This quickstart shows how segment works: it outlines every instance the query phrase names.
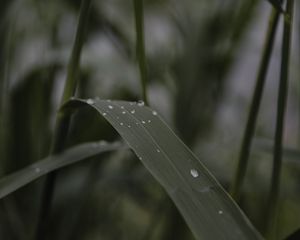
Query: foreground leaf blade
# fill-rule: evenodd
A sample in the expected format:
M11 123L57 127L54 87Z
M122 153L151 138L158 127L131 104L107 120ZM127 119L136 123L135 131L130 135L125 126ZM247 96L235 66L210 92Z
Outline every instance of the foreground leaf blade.
M23 169L9 175L5 177L0 180L0 199L15 191L20 188L44 175L55 170L77 162L96 155L109 151L117 150L123 147L120 143L106 144L102 144L102 142L94 142L92 143L87 143L76 146L69 149L61 153L61 154L48 157L43 160L37 162Z
M188 224L197 239L229 239L233 240L252 239L261 239L261 237L253 227L246 217L234 202L215 179L194 155L153 110L140 104L130 102L118 101L92 100L90 99L86 101L82 100L72 100L65 106L66 108L83 104L87 104L93 107L104 116L126 141L146 167L163 186L173 200Z

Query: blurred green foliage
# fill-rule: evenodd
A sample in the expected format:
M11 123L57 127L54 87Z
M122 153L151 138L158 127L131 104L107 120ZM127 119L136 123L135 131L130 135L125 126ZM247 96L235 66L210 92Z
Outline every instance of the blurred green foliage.
M230 184L249 101L248 96L244 96L234 105L227 100L233 84L242 85L251 96L252 85L242 80L247 75L254 81L255 75L250 68L240 76L240 80L233 83L230 78L239 66L239 59L247 58L245 48L249 42L249 33L260 26L258 21L271 7L268 3L255 0L235 1L219 1L175 0L145 1L145 28L146 50L150 80L148 90L151 105L160 111L187 145L193 148L226 188ZM62 0L42 1L36 0L14 1L1 0L0 12L0 59L0 177L40 159L49 153L54 121L62 91L66 68L74 37L80 1ZM45 239L144 239L194 239L175 207L158 184L130 152L103 155L104 161L99 161L95 158L59 171L58 181L51 220ZM91 9L88 31L80 68L80 82L76 95L84 98L94 97L129 100L141 100L141 90L135 53L134 13L131 1L116 0L112 1L94 1ZM0 239L12 240L33 238L37 222L41 191L44 180L42 179L5 198L0 200ZM270 154L254 150L251 166L242 200L242 207L259 230L264 220L260 213L263 208L269 180ZM300 181L299 162L284 165L283 195L278 226L278 239L283 238L300 226L299 186ZM73 117L67 146L87 141L103 139L110 141L119 137L103 120L99 125L99 119L93 112L83 111ZM234 131L221 131L220 127L226 127L226 119L219 118L225 111L234 122ZM291 110L298 109L298 94L297 90L292 96ZM270 138L268 126L259 128L259 137ZM295 143L295 136L289 133L287 143ZM293 122L297 114L291 111L288 122ZM272 116L263 120L269 125L274 125ZM254 59L258 59L260 53L258 49ZM299 136L298 129L294 135Z

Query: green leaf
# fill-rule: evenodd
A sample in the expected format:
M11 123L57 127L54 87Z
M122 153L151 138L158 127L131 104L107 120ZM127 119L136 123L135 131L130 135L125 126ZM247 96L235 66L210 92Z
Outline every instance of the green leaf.
M107 144L100 141L100 142L87 143L76 146L69 149L61 153L61 154L48 157L29 166L23 169L4 177L0 181L0 199L15 191L20 188L42 176L50 172L55 170L77 162L84 159L97 155L104 152L110 151L117 150L123 147L120 143Z
M261 237L251 224L247 218L217 181L181 140L178 138L156 112L140 103L127 102L123 101L114 101L96 100L88 99L87 101L81 100L72 100L65 105L63 109L66 109L88 104L94 108L106 118L125 140L145 166L162 185L177 206L193 233L197 239L228 239L233 240L252 239L261 239Z

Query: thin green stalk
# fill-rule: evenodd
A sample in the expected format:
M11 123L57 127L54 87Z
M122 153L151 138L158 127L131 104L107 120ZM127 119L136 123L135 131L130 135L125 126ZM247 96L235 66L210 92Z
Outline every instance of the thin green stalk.
M11 60L12 49L14 42L13 38L14 36L15 22L13 22L4 30L8 31L3 35L3 41L5 45L2 55L3 59L2 66L0 70L1 71L0 84L0 144L1 142L0 151L0 176L2 176L5 171L5 167L7 158L8 140L8 135L7 128L9 119L8 115L9 109L9 75ZM2 73L3 70L3 75Z
M75 95L76 87L77 89L78 75L80 62L80 58L85 36L85 32L91 3L91 0L82 0L80 9L80 13L79 18L75 40L67 70L67 75L63 95L61 100L61 104L62 104ZM47 176L44 189L43 189L41 206L36 234L36 239L44 239L47 225L47 221L50 215L53 196L55 185L56 173L54 172ZM69 114L58 112L56 122L54 136L51 148L50 154L56 154L62 151L65 145L68 133L71 118Z
M143 100L147 106L148 104L147 87L148 79L148 75L146 58L145 49L144 28L144 11L143 0L133 0L134 4L135 21L136 33L136 49L138 61L139 66L140 76L142 87Z
M267 207L267 217L266 221L267 225L267 237L272 239L272 233L274 232L274 228L276 224L277 214L277 208L279 200L280 186L281 179L282 153L283 146L282 145L283 140L284 126L286 106L288 89L289 67L290 57L291 43L292 33L292 28L294 5L294 0L287 0L286 13L284 20L284 26L282 46L281 61L281 67L279 87L277 105L277 114L275 136L274 142L273 157L273 163L271 181L271 186L268 198Z
M254 135L257 118L261 101L267 73L273 50L274 43L279 20L280 14L275 8L273 8L269 20L269 24L264 45L264 50L261 58L260 65L256 81L255 89L253 95L247 122L243 137L242 143L239 155L239 159L237 168L234 179L233 184L230 191L233 198L238 202L240 197L242 187L245 177L248 164L249 157L252 140Z

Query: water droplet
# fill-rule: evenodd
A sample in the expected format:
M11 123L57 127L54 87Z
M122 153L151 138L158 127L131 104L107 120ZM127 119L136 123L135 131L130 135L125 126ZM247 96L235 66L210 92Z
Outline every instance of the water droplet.
M135 113L135 110L132 110L130 111L132 115L133 114Z
M141 159L142 161L142 157L138 157L140 161Z
M121 122L120 125L123 126L125 124Z
M143 121L141 122L144 124L147 122Z
M126 114L126 111L122 111L122 114Z
M152 113L155 117L157 114L157 112L156 111L152 111Z
M131 128L131 125L128 125L128 128Z
M132 106L135 104L132 102L128 103Z
M198 171L196 169L192 169L191 168L190 173L194 178L197 178L199 175Z
M103 112L102 115L105 116L108 114L105 112Z
M222 215L220 214L223 214L223 212L224 211L220 210L219 209L218 214Z
M113 109L114 107L111 105L108 106L109 109Z
M124 106L119 107L122 109L124 109Z
M111 100L109 99L105 100L108 102L111 102Z
M87 102L89 104L93 105L95 103L94 100L90 99L87 99L86 103Z
M159 153L162 152L158 149L155 150Z
M139 100L137 104L137 105L141 107L145 105L144 101L140 100Z
M36 173L38 173L42 170L41 169L37 167L34 169Z
M151 120L148 120L148 123L151 123Z

